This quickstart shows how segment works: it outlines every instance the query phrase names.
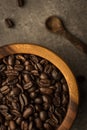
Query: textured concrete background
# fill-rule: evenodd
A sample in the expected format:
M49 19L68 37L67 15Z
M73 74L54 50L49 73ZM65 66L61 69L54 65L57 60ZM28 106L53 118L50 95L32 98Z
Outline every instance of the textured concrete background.
M76 119L71 130L87 130L87 55L83 54L74 48L74 46L70 44L70 42L62 37L51 33L45 28L45 20L51 15L58 15L63 20L65 25L70 32L78 37L86 43L87 43L87 0L26 0L26 4L23 8L19 8L17 5L16 0L0 0L0 46L1 46L12 43L22 43L36 43L40 45L42 45L49 48L58 54L67 63L75 75L77 75L81 74L85 76L86 76L86 80L84 84L80 84L79 88L80 92L80 102L79 111ZM16 25L14 29L8 29L5 24L3 20L7 17L9 17L13 19Z

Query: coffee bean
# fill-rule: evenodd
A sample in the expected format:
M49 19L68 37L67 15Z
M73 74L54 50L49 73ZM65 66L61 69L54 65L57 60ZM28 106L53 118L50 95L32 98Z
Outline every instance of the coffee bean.
M26 121L22 121L21 124L21 130L28 130L28 123Z
M44 128L47 130L52 130L52 126L48 123L44 123Z
M14 121L12 119L9 123L10 130L15 130L16 129L16 125Z
M25 84L23 88L26 90L32 87L33 84L30 80L29 82Z
M28 104L28 100L26 96L24 94L20 94L19 96L19 100L21 105L21 111L23 111L24 107Z
M3 130L32 130L39 130L37 129L44 130L52 130L52 129L56 130L56 128L60 126L66 115L69 101L69 92L67 83L64 77L60 71L53 65L48 61L47 60L42 58L35 55L23 54L13 54L0 59L0 128Z
M49 96L45 95L42 96L43 102L44 102L48 104L51 103L51 98Z
M8 57L8 65L12 65L13 67L14 61L14 55L12 55Z
M15 65L14 68L14 70L18 71L22 71L24 68L24 66L19 64L20 65Z
M41 97L37 97L36 99L35 97L35 103L37 104L41 104L42 102L42 98Z
M20 88L16 87L14 87L10 93L10 95L16 95L16 96L20 94L21 91Z
M39 86L42 87L49 87L50 85L50 80L47 79L43 80L45 79L41 79L39 82Z
M4 86L0 88L1 93L5 95L9 93L10 92L10 88L8 86Z
M35 121L36 127L40 129L42 127L42 123L40 119L41 118L36 118Z
M28 129L31 130L32 130L32 129L34 125L34 123L32 121L30 122L29 123Z
M42 108L41 105L37 104L35 106L36 111L40 112Z
M29 117L29 114L30 116L33 112L33 108L31 107L28 108L24 111L23 116L25 119Z
M12 19L8 18L6 18L5 21L7 27L10 28L14 27L14 23Z
M19 126L21 123L22 119L23 118L19 117L16 119L16 122Z
M45 73L41 73L40 78L43 80L48 79L48 77Z
M40 119L43 121L45 121L47 117L47 113L45 111L41 111L40 114Z
M50 88L40 88L40 92L43 94L49 95L53 93L53 90Z
M35 92L31 92L30 95L31 98L33 99L37 97L37 93Z
M0 72L4 71L6 68L7 67L3 64L1 64L0 67Z

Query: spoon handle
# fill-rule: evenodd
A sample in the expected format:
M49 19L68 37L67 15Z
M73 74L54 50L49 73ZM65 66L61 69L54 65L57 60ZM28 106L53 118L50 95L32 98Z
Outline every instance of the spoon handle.
M66 38L78 49L82 52L86 54L87 54L87 44L84 43L76 37L66 30L65 29L62 33L62 35Z

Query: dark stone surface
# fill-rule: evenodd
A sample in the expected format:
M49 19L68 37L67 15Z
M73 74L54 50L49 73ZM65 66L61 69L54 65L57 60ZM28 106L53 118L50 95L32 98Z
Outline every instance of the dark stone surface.
M71 129L72 130L87 130L87 59L87 55L83 54L77 50L74 46L70 44L70 42L61 36L54 34L50 33L46 28L45 25L45 21L49 16L54 15L58 15L64 22L64 24L68 30L82 40L87 44L87 0L26 0L26 5L22 8L18 7L16 1L14 0L0 0L0 46L1 46L12 43L34 43L45 46L46 47L52 50L58 54L69 66L75 75L79 75L80 74L85 76L86 77L86 81L83 83L79 85L80 96L80 100L79 111L76 119ZM15 28L11 29L7 28L4 22L4 19L8 17L12 18L15 23Z

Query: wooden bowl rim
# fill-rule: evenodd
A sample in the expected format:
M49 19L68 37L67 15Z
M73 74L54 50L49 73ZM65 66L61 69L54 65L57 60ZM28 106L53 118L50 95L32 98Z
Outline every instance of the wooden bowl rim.
M79 94L77 84L74 76L72 72L68 66L60 57L50 50L46 48L39 45L38 45L31 43L13 43L15 44L11 44L0 47L0 58L4 58L3 57L11 54L20 53L32 54L42 57L46 59L52 63L61 71L65 78L67 82L69 89L69 96L70 96L68 108L66 115L62 123L57 130L69 130L76 116L78 106L79 102Z

